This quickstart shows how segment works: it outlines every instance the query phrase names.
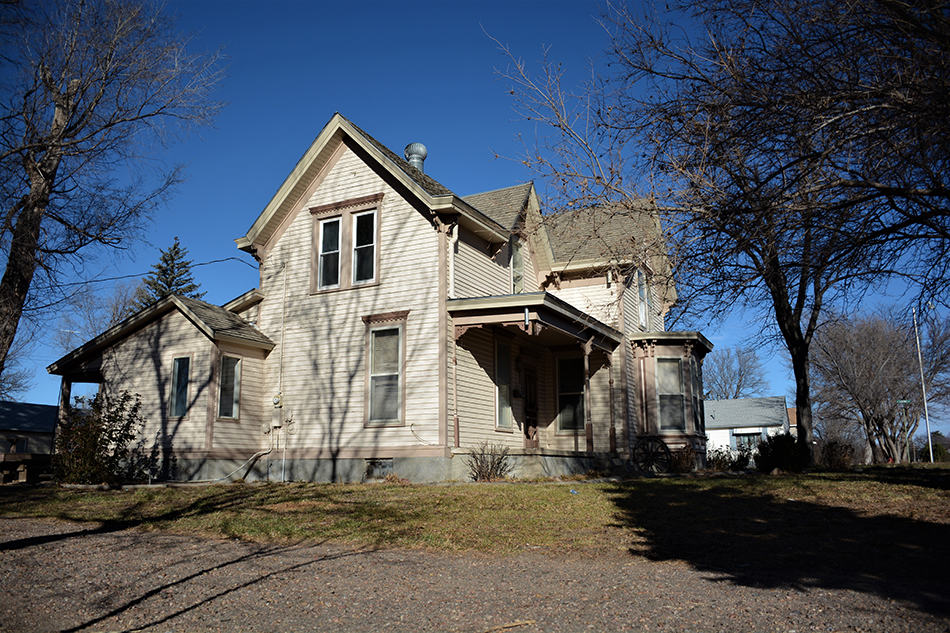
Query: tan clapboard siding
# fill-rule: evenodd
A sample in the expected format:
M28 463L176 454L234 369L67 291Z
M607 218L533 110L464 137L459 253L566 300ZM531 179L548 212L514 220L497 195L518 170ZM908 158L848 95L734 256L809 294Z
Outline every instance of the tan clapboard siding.
M620 304L622 312L622 318L623 332L626 334L643 331L639 325L638 298L637 292L635 287L625 287L622 292Z
M650 317L651 331L665 331L664 315L656 308L661 305L660 303L660 298L656 288L651 286L649 290L651 298L651 306L653 306Z
M127 337L107 350L103 358L104 385L114 394L124 390L141 395L142 415L148 420L143 434L149 447L154 442L169 444L180 450L198 450L206 448L206 432L209 416L210 373L213 343L178 311L172 311L141 330ZM171 419L167 417L174 357L190 357L189 409L184 419Z
M619 306L620 298L617 284L612 284L609 288L606 283L592 286L563 287L559 290L554 290L553 294L604 323L613 326L618 326L620 318Z
M341 449L378 448L382 455L389 446L422 446L438 444L438 234L429 222L347 148L307 203L308 208L380 193L384 194L380 207L379 281L376 285L310 295L313 218L307 209L301 209L265 259L261 276L264 299L261 304L260 327L277 345L266 361L265 392L271 394L282 388L285 417L292 417L296 428L287 445L292 448L318 448L330 454ZM363 316L409 310L405 333L405 426L364 429L364 400L366 389L366 337Z
M508 246L502 247L495 256L491 256L488 243L465 229L460 229L455 265L455 284L456 296L461 298L468 297L509 294L511 290L511 280L508 265Z
M535 292L541 289L538 283L537 276L537 267L535 263L533 249L531 249L527 240L526 240L522 249L524 266L524 286L525 292Z
M271 395L266 395L264 387L264 354L259 350L245 349L234 345L220 344L219 348L221 355L234 356L241 359L240 401L238 420L216 418L213 433L213 448L260 450L264 441L263 425L270 422ZM214 410L216 416L220 397L220 382L217 378L214 396ZM220 366L216 370L220 377Z

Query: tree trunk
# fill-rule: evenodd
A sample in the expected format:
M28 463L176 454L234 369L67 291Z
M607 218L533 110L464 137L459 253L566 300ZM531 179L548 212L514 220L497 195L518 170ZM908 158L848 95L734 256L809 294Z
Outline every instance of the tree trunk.
M810 394L810 382L807 345L802 340L796 348L789 346L796 386L795 402L797 409L797 439L798 443L807 447L810 462L814 460L812 438L813 421Z

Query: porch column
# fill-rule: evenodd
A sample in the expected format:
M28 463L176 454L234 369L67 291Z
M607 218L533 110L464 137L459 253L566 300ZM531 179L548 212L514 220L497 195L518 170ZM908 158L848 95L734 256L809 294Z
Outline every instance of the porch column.
M593 441L593 433L591 409L590 384L589 358L592 347L592 343L593 339L591 338L583 344L584 388L585 429L586 445L586 451L591 454L594 450Z
M62 424L69 412L72 382L64 375L61 379L57 423L54 428L52 440L51 452L55 454L56 438L60 424Z
M617 450L615 420L614 383L612 368L612 361L611 354L604 352L606 360L608 375L609 418L609 453L616 454Z

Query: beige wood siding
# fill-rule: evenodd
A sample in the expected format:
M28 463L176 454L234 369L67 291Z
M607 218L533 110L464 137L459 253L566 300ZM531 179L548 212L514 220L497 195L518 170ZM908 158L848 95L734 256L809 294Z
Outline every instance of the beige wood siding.
M127 337L106 351L103 360L104 388L114 393L124 390L140 394L142 401L142 415L148 420L144 433L148 445L155 443L173 446L176 451L205 449L210 406L216 399L212 394L211 367L214 344L178 311L172 311L139 331ZM190 357L187 415L181 419L168 417L174 357Z
M495 338L491 330L484 328L468 330L458 342L457 354L460 447L474 447L484 442L508 446L515 449L523 448L523 409L517 410L513 405L514 428L510 431L496 431L495 416L496 397L494 380L495 370ZM518 354L517 345L507 338L512 347L513 358ZM512 371L513 382L517 372Z
M313 217L306 208L300 209L266 257L261 272L261 289L264 293L259 326L277 345L266 360L265 394L282 391L284 418L292 418L296 430L287 443L290 448L317 449L326 457L340 451L358 449L384 456L388 447L424 447L438 444L438 233L427 220L349 149L344 150L305 206L327 205L374 194L384 194L378 209L379 235L379 266L377 284L311 295ZM366 326L361 317L406 310L404 359L405 409L404 427L364 428L364 401L366 393Z
M586 286L563 287L559 290L554 290L552 294L608 325L619 327L620 313L619 304L620 300L617 283L607 287L606 283L596 285Z
M221 419L217 417L220 395L220 360L216 367L214 401L215 423L213 433L213 448L260 450L265 443L264 424L271 422L270 414L272 394L266 394L264 386L264 353L259 350L243 348L235 345L223 344L219 346L218 358L223 355L236 357L241 359L239 415L237 419Z
M455 258L455 290L458 298L509 294L511 290L511 280L508 265L509 248L506 244L492 256L496 245L490 247L488 243L467 230L460 229Z

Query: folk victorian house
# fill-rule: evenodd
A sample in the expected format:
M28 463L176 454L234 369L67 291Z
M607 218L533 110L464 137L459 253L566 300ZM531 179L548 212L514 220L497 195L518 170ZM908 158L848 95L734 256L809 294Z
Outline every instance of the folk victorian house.
M260 286L220 307L173 295L129 318L49 366L49 372L63 376L62 402L67 403L72 381L95 381L107 392L125 389L142 395L149 434L176 462L179 478L216 478L248 464L252 476L292 480L358 480L391 472L413 480L465 479L468 473L465 456L484 442L509 447L519 475L544 475L602 467L607 460L624 460L642 437L660 437L672 448L689 445L704 454L700 365L711 344L697 332L664 332L664 316L675 297L672 287L659 281L666 261L660 252L635 254L658 242L659 224L649 207L624 213L603 209L552 216L543 214L532 183L462 198L424 173L425 147L412 143L403 160L338 113L330 120L238 244L260 263ZM628 248L629 257L615 257L617 247Z

